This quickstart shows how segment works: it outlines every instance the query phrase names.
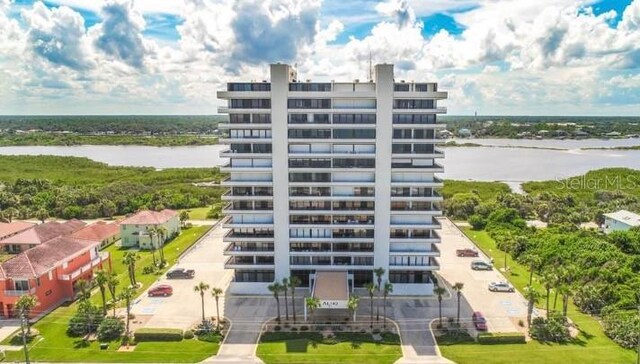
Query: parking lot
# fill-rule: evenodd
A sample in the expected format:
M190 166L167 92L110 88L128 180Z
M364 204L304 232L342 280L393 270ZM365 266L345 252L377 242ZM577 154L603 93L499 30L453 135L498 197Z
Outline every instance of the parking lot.
M223 229L218 226L209 232L201 242L192 248L178 263L175 267L191 269L195 269L195 277L191 279L166 279L165 275L150 287L154 287L160 284L170 284L173 289L173 295L168 297L148 297L146 292L133 304L132 312L143 327L164 328L178 328L187 329L201 320L201 300L199 294L194 291L194 286L202 281L213 287L218 287L225 290L231 279L231 271L225 271L223 266L224 258L222 252L222 237L224 233ZM205 295L205 312L208 317L215 316L215 301L208 291ZM224 309L224 298L220 298L220 314L223 315Z
M521 331L518 325L519 319L526 323L527 303L523 296L517 291L512 293L496 292L490 292L487 287L490 282L506 280L497 269L489 271L475 271L470 268L471 261L479 259L491 262L480 250L478 258L456 256L456 249L475 248L474 244L448 219L441 219L442 228L440 232L442 239L440 260L441 264L440 276L447 281L450 286L460 281L465 285L462 291L464 298L461 311L461 322L470 322L471 312L478 311L483 313L488 322L488 331L493 332L508 332ZM453 296L456 292L451 292Z

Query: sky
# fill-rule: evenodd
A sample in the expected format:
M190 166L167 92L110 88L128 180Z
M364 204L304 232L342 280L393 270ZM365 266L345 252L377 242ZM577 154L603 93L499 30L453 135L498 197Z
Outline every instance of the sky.
M640 0L207 0L0 0L0 114L215 114L224 101L216 100L216 91L223 89L226 82L267 79L269 63L281 62L296 65L300 79L321 81L367 79L370 54L374 63L394 63L396 80L439 82L439 89L449 91L448 114L511 115L619 115L640 116Z

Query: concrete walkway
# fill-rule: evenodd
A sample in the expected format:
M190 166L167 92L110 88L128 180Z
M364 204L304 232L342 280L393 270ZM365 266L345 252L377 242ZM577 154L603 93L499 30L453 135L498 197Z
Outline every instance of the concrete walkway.
M225 312L225 317L231 321L231 325L230 330L221 346L217 356L208 359L206 362L217 363L263 363L260 359L255 356L255 353L260 335L262 326L265 321L276 316L276 308L272 297L266 296L238 296L230 295L226 297Z

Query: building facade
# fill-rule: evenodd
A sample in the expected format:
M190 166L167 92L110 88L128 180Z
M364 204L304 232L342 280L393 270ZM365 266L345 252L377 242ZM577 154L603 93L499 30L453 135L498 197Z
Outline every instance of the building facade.
M39 305L29 313L31 317L39 316L54 309L64 302L74 300L77 293L74 285L79 280L91 280L94 273L97 269L111 270L110 258L108 253L99 251L100 243L92 241L63 236L48 241L18 254L0 264L0 315L4 318L16 317L18 313L14 306L21 296L29 294L37 297Z
M271 65L270 82L227 83L227 90L218 92L218 98L228 100L228 106L220 108L220 112L229 114L229 123L218 126L228 134L222 141L231 147L220 155L231 160L222 170L231 176L221 183L231 189L222 198L229 202L224 211L229 218L225 226L228 230L224 238L227 267L235 270L231 293L267 293L267 284L291 276L298 276L304 286L310 285L316 271L347 271L352 286L358 287L375 280L373 270L380 267L386 271L382 279L394 283L394 294L432 294L433 271L438 269L439 243L437 216L441 215L441 196L437 191L443 184L435 174L444 170L436 161L445 155L436 146L436 130L445 125L437 124L436 115L447 111L436 103L447 98L447 93L438 91L436 83L414 83L394 80L393 64L375 65L375 78L370 82L298 82L294 68L283 64Z
M180 221L177 211L167 209L160 211L142 210L126 218L120 222L120 229L121 243L123 247L137 247L141 249L145 249L158 248L167 241L179 234L180 230Z

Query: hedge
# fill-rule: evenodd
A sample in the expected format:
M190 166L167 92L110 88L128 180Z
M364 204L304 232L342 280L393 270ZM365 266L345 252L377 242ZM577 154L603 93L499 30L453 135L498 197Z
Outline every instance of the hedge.
M135 331L134 335L137 342L152 341L181 341L183 338L183 330L179 329L153 328L142 328Z
M477 337L478 343L483 344L522 344L526 343L526 339L524 334L520 333L479 333Z

